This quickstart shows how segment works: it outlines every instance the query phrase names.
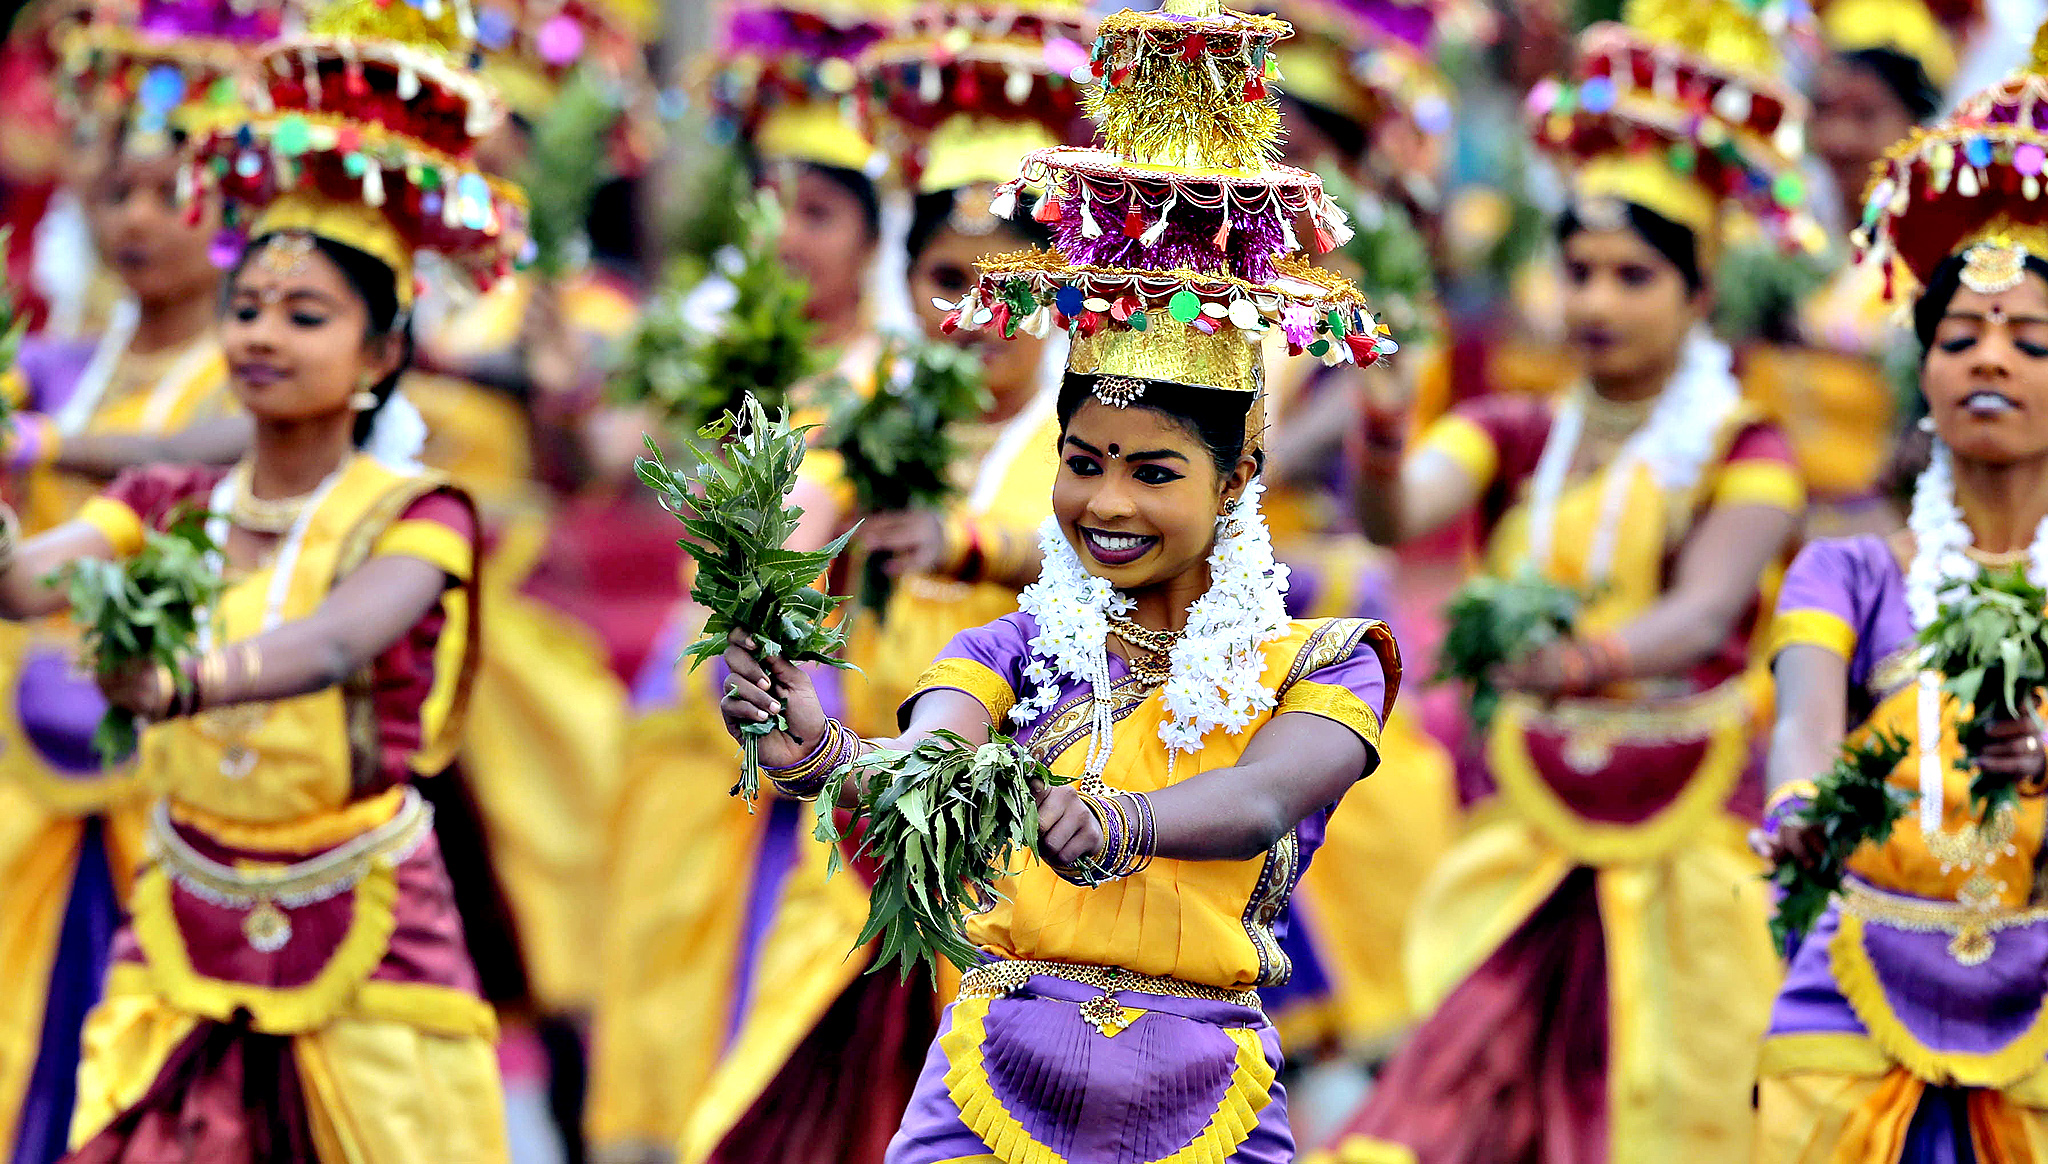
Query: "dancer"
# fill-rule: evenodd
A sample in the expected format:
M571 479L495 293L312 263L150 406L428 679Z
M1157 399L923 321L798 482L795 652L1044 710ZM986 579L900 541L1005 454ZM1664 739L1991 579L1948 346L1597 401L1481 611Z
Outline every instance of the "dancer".
M220 222L217 199L184 204L175 191L188 127L221 111L212 95L279 26L281 7L236 14L223 5L151 1L130 14L98 9L59 25L69 52L65 88L91 181L83 192L98 249L125 292L105 333L90 342L28 337L6 389L15 403L3 445L26 532L40 533L69 518L110 476L129 466L166 458L229 462L247 445L248 429L228 391L225 363L213 331L219 273L208 255ZM9 694L0 722L0 815L16 824L0 842L0 929L14 935L0 1001L0 1145L22 1164L40 1164L62 1154L70 1121L80 1026L99 993L110 940L141 853L141 794L132 768L105 769L89 741L106 701L73 664L78 640L63 622L0 626L0 688ZM152 79L138 90L127 79L138 74Z
M1936 450L1915 488L1909 530L1813 543L1788 573L1772 638L1779 693L1770 762L1773 855L1801 859L1813 851L1808 830L1784 824L1783 809L1812 796L1811 778L1829 766L1847 733L1896 732L1913 745L1891 782L1920 796L1883 842L1858 849L1842 892L1794 951L1762 1051L1757 1156L1760 1164L1830 1161L2048 1161L2048 1043L2041 976L2042 741L2038 722L1998 724L1992 744L1967 757L1956 733L1968 712L1912 666L1917 632L1935 616L1945 583L2023 564L2038 578L2047 563L2048 491L2042 474L2048 431L2034 416L2048 389L2048 224L2024 190L2047 139L2031 119L2048 86L2048 29L2031 64L1900 147L1876 167L1863 228L1872 245L1863 261L1914 280L1913 327L1922 349L1921 380ZM1972 808L1968 760L2021 778L2026 795L1993 816ZM1961 189L1951 157L1982 167Z
M980 282L949 312L949 326L1009 332L1072 319L1072 346L1057 399L1062 461L1040 536L1044 571L1010 614L954 638L905 704L903 745L949 730L975 742L1011 728L1058 772L1081 780L1041 794L1042 849L1001 886L1003 900L967 924L990 960L964 976L889 1152L890 1163L1292 1159L1276 1035L1258 1007L1257 988L1285 981L1289 964L1271 928L1338 799L1376 764L1379 727L1400 677L1390 634L1364 620L1289 621L1258 500L1263 373L1256 333L1271 325L1330 362L1377 360L1371 320L1355 290L1292 255L1289 212L1334 237L1341 223L1313 174L1263 163L1280 126L1265 93L1266 55L1288 26L1194 1L1104 19L1092 58L1107 84L1090 98L1106 148L1035 150L996 197L999 211L1029 182L1040 184L1060 248L986 258ZM724 656L734 675L721 705L731 731L786 711L791 731L762 737L762 756L786 795L814 795L825 772L871 744L826 715L809 676L778 661L756 661L742 632ZM1150 823L1104 847L1110 817ZM1125 223L1114 236L1087 224Z
M1629 4L1630 27L1599 25L1584 34L1574 90L1538 95L1539 139L1565 155L1576 199L1559 223L1569 319L1587 377L1555 401L1500 397L1457 408L1404 457L1401 417L1371 414L1360 508L1369 534L1398 544L1482 505L1488 572L1510 579L1526 569L1585 594L1575 636L1508 663L1496 679L1509 695L1461 762L1461 792L1476 805L1472 825L1422 892L1404 959L1419 1003L1433 1010L1336 1143L1338 1159L1460 1164L1500 1161L1737 1161L1748 1153L1752 1124L1746 1073L1778 973L1765 928L1761 871L1742 839L1761 802L1750 742L1758 685L1746 651L1764 579L1785 551L1804 498L1782 437L1741 403L1727 350L1704 327L1725 191L1790 191L1791 156L1737 154L1763 170L1745 171L1687 138L1664 139L1663 91L1741 91L1751 120L1705 130L1789 144L1801 102L1759 73L1771 41L1742 6ZM1795 209L1767 197L1749 203L1763 221L1789 230Z
M129 473L71 522L23 544L0 575L0 604L15 618L55 612L64 601L43 579L68 562L135 553L147 528L202 507L231 583L180 683L164 667L121 674L103 683L112 702L158 724L145 733L143 779L160 792L147 817L152 863L136 880L130 919L116 937L106 996L87 1022L72 1136L76 1161L152 1159L498 1160L506 1157L491 1008L481 999L430 813L412 782L445 768L459 734L475 635L476 516L463 494L413 467L425 429L394 386L403 365L416 250L432 250L484 285L508 266L524 213L514 193L492 185L462 159L496 111L489 94L436 49L460 44L452 9L437 26L412 9L362 2L323 11L308 38L284 43L260 61L273 112L206 137L193 179L261 212L243 220L255 238L231 273L221 336L237 398L257 422L252 455L231 469L154 466ZM422 214L426 167L445 202ZM374 134L382 148L374 158L353 151Z

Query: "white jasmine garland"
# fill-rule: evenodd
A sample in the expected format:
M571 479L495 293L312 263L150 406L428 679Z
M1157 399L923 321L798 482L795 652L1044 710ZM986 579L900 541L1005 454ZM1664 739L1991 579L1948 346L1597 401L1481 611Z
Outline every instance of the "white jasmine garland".
M1605 581L1611 566L1621 509L1638 465L1646 466L1660 488L1676 493L1692 487L1716 451L1723 427L1742 399L1740 387L1732 371L1733 356L1729 347L1700 324L1687 337L1676 369L1641 428L1628 438L1603 475L1600 516L1585 573L1591 582ZM1550 557L1556 508L1583 431L1588 387L1582 386L1566 398L1552 426L1532 481L1529 561L1540 569Z
M1932 623L1946 599L1981 576L1982 566L1967 554L1975 539L1955 498L1952 453L1937 436L1928 465L1917 480L1908 524L1916 547L1905 577L1906 600L1912 625L1920 632ZM1945 812L1945 782L1939 747L1941 729L1939 708L1941 677L1924 669L1919 674L1917 717L1921 789L1920 804L1922 832L1930 836L1940 830ZM2048 582L2048 517L2037 526L2027 554L2028 576L2038 585Z
M1209 558L1211 587L1193 603L1170 660L1169 677L1160 695L1168 715L1159 732L1171 755L1198 751L1205 736L1218 729L1241 734L1260 713L1275 706L1274 692L1263 684L1262 646L1285 633L1287 568L1274 561L1270 533L1257 504L1265 486L1255 477L1228 516L1219 519L1219 533ZM1127 615L1133 601L1102 578L1089 574L1055 518L1047 518L1039 533L1044 562L1040 579L1021 594L1019 606L1038 623L1023 674L1031 690L1009 713L1017 726L1028 726L1049 712L1058 699L1060 679L1088 682L1095 695L1088 772L1100 776L1112 748L1107 640L1111 618Z

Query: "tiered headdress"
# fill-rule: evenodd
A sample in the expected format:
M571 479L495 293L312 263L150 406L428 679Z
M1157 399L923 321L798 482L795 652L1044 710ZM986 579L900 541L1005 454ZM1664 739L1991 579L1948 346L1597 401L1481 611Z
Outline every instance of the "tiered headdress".
M512 110L530 119L539 119L571 72L586 65L619 89L637 92L651 88L647 72L644 45L656 32L653 14L642 7L599 0L482 0L476 10L476 40L484 55L483 72Z
M1017 159L1028 152L1086 139L1080 84L1071 75L1087 66L1094 25L1080 0L1038 0L1032 3L990 3L985 0L950 0L921 6L861 57L862 98L872 139L894 158L906 186L916 193L996 185L1014 176Z
M886 35L902 5L899 0L811 0L803 3L736 0L729 9L709 86L715 129L748 142L753 153L762 160L807 162L867 172L878 156L858 122L856 58Z
M1732 202L1747 211L1781 244L1818 251L1826 237L1809 211L1806 185L1800 173L1808 109L1806 101L1779 77L1781 64L1775 40L1787 16L1774 0L1628 0L1624 24L1597 24L1582 34L1572 78L1542 82L1528 98L1536 140L1569 167L1581 211L1596 217L1621 202L1634 203L1693 230L1705 256L1720 239L1723 205Z
M1916 133L1895 147L1875 169L1858 238L1862 261L1885 263L1887 296L1895 295L1899 266L1923 287L1943 260L1960 253L1968 256L1962 279L1972 289L1988 293L2007 289L2023 280L2028 256L2048 257L2048 200L2043 200L2044 170L2048 170L2048 24L2036 37L2031 63L1995 86L1965 100L1945 122Z
M239 115L239 77L249 66L258 50L282 34L289 6L277 0L103 0L83 9L83 19L72 22L59 35L67 84L60 87L61 96L73 104L67 111L88 138L95 138L125 118L127 125L126 149L155 153L170 147L173 131L194 133Z
M1279 75L1272 47L1291 31L1283 20L1224 11L1215 0L1171 0L1157 13L1118 12L1103 20L1088 65L1101 84L1086 99L1103 139L1100 149L1041 149L1025 157L1021 175L1001 187L994 212L1004 215L1027 183L1045 190L1034 214L1054 228L1056 247L984 258L978 286L949 314L948 326L1043 332L1060 325L1074 336L1067 368L1107 403L1127 406L1158 383L1244 392L1252 437L1259 435L1256 404L1262 385L1261 338L1269 328L1281 328L1292 354L1309 353L1331 363L1373 364L1393 349L1354 285L1298 256L1302 233L1327 251L1349 236L1349 226L1317 176L1271 161L1281 122L1269 89Z
M1430 135L1446 133L1451 125L1451 87L1433 60L1444 22L1472 23L1477 16L1449 0L1265 0L1257 6L1292 23L1297 38L1287 51L1287 92L1300 99L1331 110L1361 125L1374 125L1389 116L1403 116Z
M1838 53L1877 49L1888 50L1918 62L1935 89L1946 89L1954 79L1958 64L1954 30L1945 27L1932 10L1920 0L1831 0L1819 10L1820 26L1828 47Z
M446 0L343 0L316 14L305 37L283 41L260 58L250 99L255 114L240 126L215 130L201 143L191 174L196 185L217 186L228 198L231 217L253 237L279 232L307 232L352 246L381 260L397 273L400 300L409 307L414 294L414 254L433 251L482 290L509 273L526 240L524 197L513 187L481 173L471 159L476 143L504 117L503 106L464 58L476 30L469 10Z

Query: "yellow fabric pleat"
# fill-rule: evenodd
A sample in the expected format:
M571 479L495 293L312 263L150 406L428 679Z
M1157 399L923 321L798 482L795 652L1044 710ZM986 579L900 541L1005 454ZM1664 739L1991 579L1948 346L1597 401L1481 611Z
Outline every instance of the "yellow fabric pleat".
M1758 1088L1758 1128L1753 1164L1894 1164L1898 1159L1925 1085L1901 1069L1875 1079L1814 1072L1763 1077Z
M503 1100L496 1053L491 1041L473 1036L452 1038L426 1033L400 1022L342 1019L294 1039L294 1051L308 1105L314 1139L322 1164L497 1164L509 1160Z
M0 782L0 900L0 986L0 1145L13 1145L21 1106L38 1057L46 997L64 913L78 857L82 824L76 819L46 815L20 786Z
M488 833L494 874L509 900L534 996L545 1011L588 1009L597 991L598 963L590 954L602 944L604 829L615 800L624 762L627 696L595 635L573 621L518 593L487 564L482 650L460 759Z
M1864 920L1844 911L1840 916L1838 930L1829 947L1833 975L1841 991L1878 1046L1917 1077L1932 1084L1996 1088L2007 1087L2038 1071L2048 1054L2048 999L2044 999L2030 1027L1999 1050L1988 1054L1931 1049L1915 1037L1893 1009L1864 941Z
M668 709L642 718L628 729L624 785L608 833L605 931L600 962L587 1122L592 1144L677 1143L718 1059L732 1007L734 969L746 904L735 873L750 867L768 817L764 811L752 814L726 795L735 773L733 743L705 706Z
M1528 825L1495 812L1475 819L1465 837L1448 852L1421 888L1410 916L1407 945L1401 953L1410 1000L1420 1013L1428 1013L1491 954L1552 894L1573 866L1571 860Z
M984 1142L1001 1164L1090 1164L1071 1160L1036 1139L992 1090L983 1055L987 1015L996 998L962 998L952 1009L951 1027L938 1040L949 1066L944 1079L964 1125ZM1256 1127L1260 1112L1270 1103L1275 1072L1265 1056L1257 1029L1229 1027L1225 1032L1236 1047L1235 1062L1229 1085L1206 1125L1188 1143L1148 1164L1225 1164Z
M121 1112L137 1103L156 1079L171 1054L201 1021L197 1016L170 1008L157 998L145 994L111 993L90 1012L83 1031L81 1060L70 1134L73 1149L107 1126Z
M1613 1164L1745 1162L1753 1140L1752 1069L1781 974L1767 931L1765 887L1759 861L1732 839L1730 844L1699 843L1652 864L1603 868L1596 877L1607 964L1609 1032L1609 1161Z
M395 927L394 910L398 892L394 870L384 865L371 865L352 893L352 912L347 932L314 979L299 987L270 987L206 977L194 968L173 910L173 882L161 869L149 868L138 878L133 898L132 929L146 959L148 976L155 990L170 1004L197 1016L228 1022L239 1009L249 1012L253 1029L267 1034L295 1034L317 1028L338 1016L386 956Z

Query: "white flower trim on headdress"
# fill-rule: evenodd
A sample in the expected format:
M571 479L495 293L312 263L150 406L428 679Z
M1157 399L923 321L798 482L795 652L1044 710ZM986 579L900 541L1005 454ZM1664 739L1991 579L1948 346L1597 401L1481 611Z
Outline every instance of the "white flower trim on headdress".
M1729 347L1700 324L1686 337L1678 365L1642 427L1628 439L1604 472L1599 522L1587 561L1586 578L1594 584L1606 580L1612 564L1621 511L1638 465L1646 466L1660 489L1680 493L1695 484L1719 446L1723 426L1741 403L1741 389L1732 371L1733 355ZM1584 427L1587 386L1567 396L1554 421L1532 481L1528 560L1540 569L1550 558L1556 509Z
M1274 560L1270 534L1258 504L1264 485L1255 477L1228 516L1219 519L1219 533L1208 561L1212 584L1193 604L1171 658L1169 677L1160 695L1167 714L1159 733L1170 754L1198 752L1205 737L1217 729L1239 734L1275 703L1275 693L1263 683L1262 646L1284 634L1289 622L1284 603L1288 569ZM1044 560L1040 580L1021 593L1019 605L1039 626L1023 671L1030 693L1011 710L1011 719L1022 728L1045 716L1057 702L1062 678L1087 682L1095 695L1088 772L1099 777L1113 746L1107 642L1110 618L1128 614L1132 600L1100 577L1089 574L1055 518L1047 518L1038 531Z
M405 472L416 472L422 468L421 457L428 435L428 427L422 414L401 389L394 391L378 410L362 451L388 468Z
M1967 553L1975 539L1955 498L1952 453L1938 437L1934 440L1930 462L1917 479L1909 521L1916 548L1905 579L1906 601L1913 628L1920 632L1933 622L1945 600L1982 575L1982 566ZM1940 755L1940 676L1923 668L1919 674L1917 700L1921 828L1930 837L1941 829L1945 813L1945 767ZM2028 576L2038 585L2048 582L2048 517L2038 524L2027 554Z

